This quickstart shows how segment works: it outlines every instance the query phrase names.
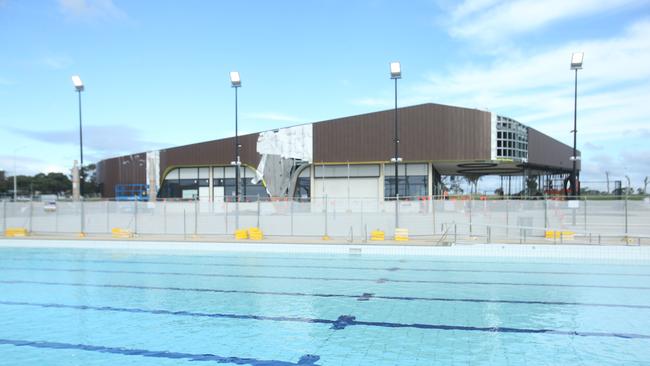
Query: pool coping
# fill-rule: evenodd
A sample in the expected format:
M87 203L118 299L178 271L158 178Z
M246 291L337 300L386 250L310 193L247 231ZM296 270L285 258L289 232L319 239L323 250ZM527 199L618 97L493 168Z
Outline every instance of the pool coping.
M480 244L457 244L442 246L380 243L376 244L329 242L325 244L302 242L281 243L273 242L252 242L248 241L234 242L197 241L125 240L105 239L89 240L14 238L5 238L0 240L0 248L53 248L96 249L146 251L223 252L301 253L341 254L356 255L364 254L375 255L478 257L539 258L572 259L593 259L609 261L631 261L650 264L650 246L588 245L564 244L560 245L544 244L508 244L502 243Z

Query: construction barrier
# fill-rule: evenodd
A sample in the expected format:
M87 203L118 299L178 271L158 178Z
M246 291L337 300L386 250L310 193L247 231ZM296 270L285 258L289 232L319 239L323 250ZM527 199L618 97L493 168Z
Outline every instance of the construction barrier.
M243 240L248 239L248 231L245 229L237 229L239 230L235 230L235 239L238 240Z
M384 241L385 239L385 234L383 231L377 230L373 230L375 231L371 231L371 236L370 240L373 241Z
M113 237L116 238L131 238L133 237L133 233L129 230L120 228L112 228L111 232Z
M261 230L257 227L253 227L248 229L248 235L249 239L254 240L262 240L263 238L263 234Z
M7 228L5 232L5 236L8 237L23 237L28 236L28 232L26 228L18 227L15 227L11 228Z
M409 239L408 229L406 228L397 228L396 227L395 232L394 240L399 241L408 241Z
M545 232L545 238L548 239L574 239L575 235L575 232L569 231L556 231L548 230L546 231Z

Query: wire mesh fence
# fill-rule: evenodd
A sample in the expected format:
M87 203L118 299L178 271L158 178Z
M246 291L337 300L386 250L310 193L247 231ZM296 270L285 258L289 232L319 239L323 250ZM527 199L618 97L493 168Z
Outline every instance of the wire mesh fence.
M481 199L469 197L413 197L396 200L379 200L375 198L353 198L319 197L307 199L259 199L245 196L240 202L224 201L172 201L142 202L134 201L38 202L2 202L0 206L3 230L14 227L26 228L30 233L44 235L85 233L91 235L110 234L115 227L138 235L168 237L202 237L232 235L237 228L259 227L266 237L309 237L318 238L326 236L354 241L367 241L372 230L383 230L388 238L393 237L396 228L406 228L411 238L432 243L469 242L494 243L573 243L641 245L650 244L650 198L603 200L584 198L574 200L538 199Z

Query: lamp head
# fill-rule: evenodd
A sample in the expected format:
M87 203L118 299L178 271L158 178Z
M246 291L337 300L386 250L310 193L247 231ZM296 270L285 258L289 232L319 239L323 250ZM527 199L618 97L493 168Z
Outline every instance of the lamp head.
M82 81L78 75L73 75L71 78L73 83L76 90L77 91L82 91L84 90L84 86Z
M401 78L401 67L400 62L391 62L390 65L390 70L391 78L393 79L397 79Z
M575 70L582 69L584 54L583 52L576 52L572 54L571 62L571 66L570 68L571 70Z
M240 87L241 85L241 79L238 71L233 71L231 72L230 73L230 79L232 87Z

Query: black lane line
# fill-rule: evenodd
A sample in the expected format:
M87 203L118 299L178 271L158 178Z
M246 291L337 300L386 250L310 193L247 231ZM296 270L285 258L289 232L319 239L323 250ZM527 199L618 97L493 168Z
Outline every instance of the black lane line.
M322 257L302 257L298 256L290 257L262 256L232 255L233 256L216 255L212 255L216 252L198 252L194 255L174 254L166 254L156 253L146 249L134 254L130 252L123 254L129 256L170 256L176 258L188 258L192 259L203 258L244 259L283 260L291 260L302 261L306 260L319 261L330 261L333 259L338 259L349 260L349 254L344 253L340 253L333 256L325 252ZM425 260L415 256L411 258L388 258L384 259L372 258L365 258L355 255L354 262L389 262L412 263L436 263L481 264L514 265L557 265L574 266L578 263L572 262L520 262L486 261L448 260ZM609 265L629 267L637 267L650 268L649 264L629 263L614 263ZM99 250L108 254L114 253L109 249L64 248L83 251L95 251ZM31 253L45 254L49 255L53 252L36 251ZM593 263L588 263L585 265L603 265L602 261ZM245 254L248 252L235 252L239 254ZM455 259L459 257L447 257ZM9 249L17 249L15 248L6 248Z
M466 273L488 273L511 274L528 274L559 275L600 276L650 277L650 273L646 274L626 273L590 272L552 271L531 271L509 270L471 269L461 269L419 268L397 267L363 267L341 266L294 265L251 264L245 263L199 263L177 262L153 261L123 260L50 259L26 258L0 258L0 263L2 260L15 261L25 261L30 262L34 261L43 262L87 263L120 264L170 265L189 266L227 267L260 268L278 268L301 269L349 270L356 270L387 271L391 272L402 271L425 272L445 273L449 272Z
M483 327L439 324L409 323L403 323L368 321L357 321L355 316L347 315L341 315L336 320L313 318L277 316L269 316L246 314L208 313L182 311L174 311L159 309L128 308L105 306L71 305L65 304L0 301L0 305L66 309L115 312L178 316L248 320L325 324L330 325L330 329L341 330L351 326L360 326L394 328L406 328L459 331L472 331L496 333L521 333L544 334L579 336L610 337L632 339L650 339L650 335L631 333L595 332L563 331L565 330L503 327Z
M213 354L195 354L166 351L156 351L140 349L134 349L81 344L76 344L56 342L5 339L0 339L0 345L11 345L19 347L26 347L57 350L77 350L129 356L136 356L171 359L185 359L191 361L207 361L222 364L229 364L259 366L306 366L311 365L315 366L320 357L316 355L303 355L297 363L275 360L265 360L227 356L221 356Z
M137 271L109 270L64 269L56 268L16 267L0 267L0 270L33 271L56 272L91 273L126 274L161 275L201 277L218 278L248 278L271 279L309 280L326 281L343 281L350 282L397 283L438 284L473 285L499 285L512 286L545 287L585 288L621 289L628 290L650 290L650 287L638 286L589 285L581 284L556 284L534 283L496 282L452 281L434 280L406 280L382 278L377 279L357 278L325 277L281 276L263 275L240 275L216 273L169 272Z
M374 293L364 293L360 295L287 292L244 290L230 290L206 288L159 287L153 286L130 285L118 284L87 284L81 283L59 282L29 281L27 280L0 280L0 284L31 284L53 286L88 287L101 288L114 288L190 292L215 293L242 294L305 297L340 298L346 298L355 299L358 301L368 301L372 299L407 301L459 302L482 303L494 303L536 305L579 306L642 309L650 309L650 305L624 304L598 303L569 302L553 301L529 300L504 300L461 298L421 297L375 295Z

